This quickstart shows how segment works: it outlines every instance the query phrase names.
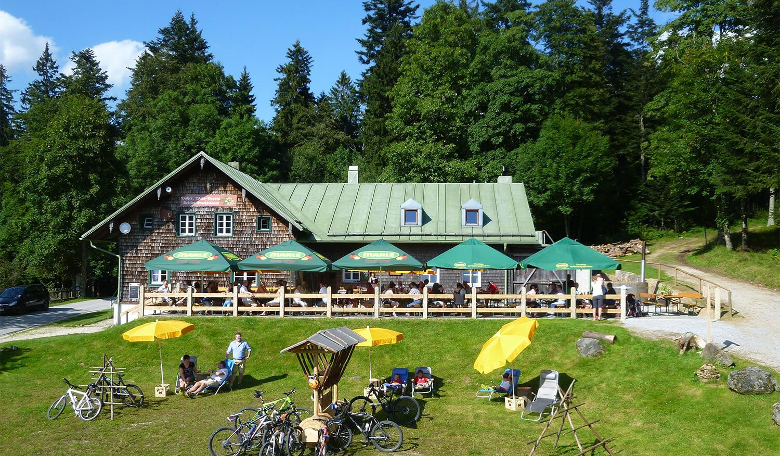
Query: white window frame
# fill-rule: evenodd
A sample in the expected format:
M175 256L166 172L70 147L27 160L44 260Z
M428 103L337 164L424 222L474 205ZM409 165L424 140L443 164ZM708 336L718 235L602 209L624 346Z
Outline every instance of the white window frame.
M178 220L179 228L178 230L179 236L187 237L188 236L195 236L197 228L197 219L196 214L190 213L179 214Z
M420 217L419 210L413 209L404 209L403 212L403 225L406 226L418 226L420 225L419 221ZM415 215L415 222L408 222L407 219L407 214L410 213L414 213Z
M233 237L233 213L216 213L214 221L215 225L215 237Z
M422 208L421 204L417 202L414 199L410 198L400 205L401 212L400 215L400 225L408 227L421 226L422 224ZM407 223L406 216L407 212L416 212L416 219L415 223Z
M158 286L162 284L164 280L169 280L169 270L150 270L150 285L154 286L154 284Z
M468 281L470 286L478 288L482 286L481 281L481 271L471 270L463 270L461 274L461 281L466 280Z
M483 214L483 207L477 200L471 199L465 203L461 206L462 222L462 227L482 227L484 223ZM466 219L466 215L468 211L477 211L477 219L476 223L467 223Z
M256 287L258 283L258 272L253 272L244 271L240 272L235 272L233 277L233 281L239 280L242 285L245 280L250 280L250 286Z
M464 226L480 226L480 210L478 209L464 209ZM468 218L469 213L474 213L476 216L476 221L473 223L469 223Z
M439 268L433 267L435 268L430 268L436 273L432 274L422 274L420 277L420 281L424 281L426 279L430 280L429 281L429 287L430 287L434 284L439 282L439 272L440 274Z
M361 282L362 278L362 272L357 270L346 270L346 269L342 271L342 281L345 283L357 283Z

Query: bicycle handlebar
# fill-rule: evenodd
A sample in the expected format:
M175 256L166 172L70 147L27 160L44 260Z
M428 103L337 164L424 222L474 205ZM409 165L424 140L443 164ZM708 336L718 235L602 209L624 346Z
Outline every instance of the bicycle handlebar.
M254 398L261 399L263 398L263 395L265 391L257 390L255 390L253 394Z
M294 388L289 391L290 392L285 392L284 394L289 397L290 396L296 392L296 389Z

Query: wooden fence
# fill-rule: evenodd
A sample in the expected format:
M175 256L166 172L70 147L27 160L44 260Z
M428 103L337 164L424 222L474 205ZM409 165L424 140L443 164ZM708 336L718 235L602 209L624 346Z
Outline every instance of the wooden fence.
M304 314L326 317L359 316L378 318L399 313L408 314L426 319L436 316L457 316L475 318L482 316L515 318L519 316L535 316L553 313L573 318L579 315L592 316L595 310L577 303L584 299L591 299L592 295L577 295L573 293L566 295L527 295L527 290L523 286L521 294L478 294L474 288L471 294L465 295L465 304L460 307L452 306L453 294L429 294L426 287L421 294L404 294L380 295L378 290L373 294L334 294L329 286L325 294L314 293L292 294L281 291L280 296L273 293L240 293L236 287L231 292L213 293L194 293L191 289L186 292L174 293L146 292L143 286L139 288L139 304L121 313L121 317L134 312L141 316L164 311L186 312L187 316L207 313L237 316L241 314L285 317ZM626 320L626 291L622 288L620 294L606 295L604 299L619 302L618 308L603 309L601 313L619 316L622 321ZM209 306L198 302L204 298L225 301L229 299L232 304L227 307L217 304ZM309 302L306 307L291 304L293 299L305 299L323 303L320 307ZM555 307L535 307L539 301L562 301L566 304ZM420 307L406 307L406 301L421 299ZM258 300L273 300L277 298L280 303L271 305L258 303ZM399 302L400 306L396 308L382 302L386 299ZM257 304L247 306L249 300ZM447 304L440 307L437 302Z

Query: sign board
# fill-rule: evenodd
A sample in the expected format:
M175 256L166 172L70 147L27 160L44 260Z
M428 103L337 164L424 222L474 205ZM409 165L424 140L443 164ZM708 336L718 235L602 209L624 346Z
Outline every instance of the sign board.
M238 199L237 195L221 194L187 194L181 196L181 206L186 207L236 207Z

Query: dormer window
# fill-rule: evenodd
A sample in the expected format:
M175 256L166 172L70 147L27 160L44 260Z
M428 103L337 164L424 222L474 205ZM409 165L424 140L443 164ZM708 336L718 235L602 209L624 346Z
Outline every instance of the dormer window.
M462 205L462 226L467 227L483 227L483 207L480 203L473 199L471 199Z
M422 209L421 204L410 198L401 205L401 226L421 226L422 216Z

